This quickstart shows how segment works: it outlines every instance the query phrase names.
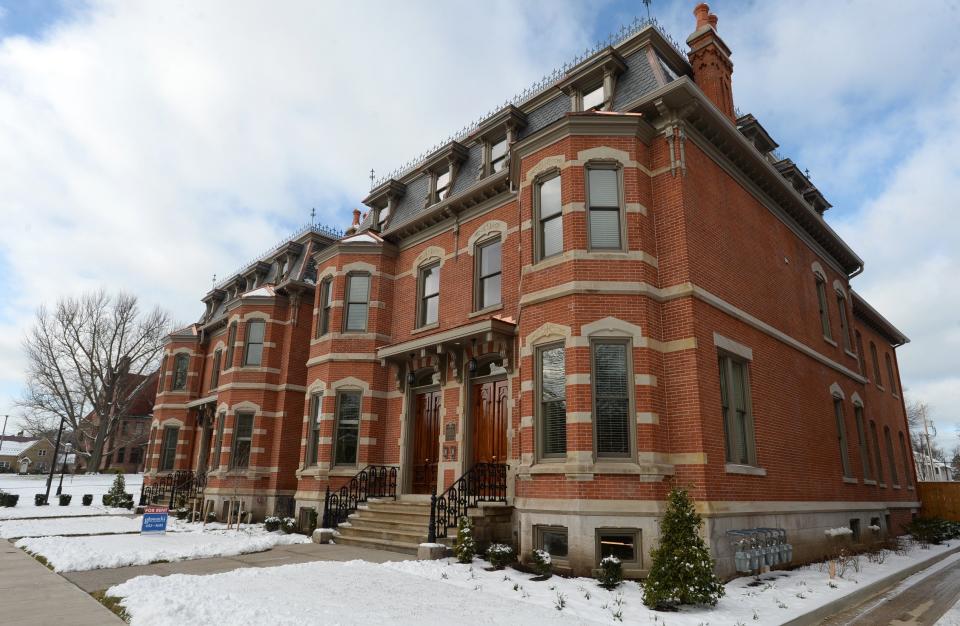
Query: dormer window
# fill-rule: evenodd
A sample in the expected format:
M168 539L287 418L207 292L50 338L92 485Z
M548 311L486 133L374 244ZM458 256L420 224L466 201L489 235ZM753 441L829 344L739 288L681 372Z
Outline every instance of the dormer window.
M387 205L379 210L378 217L379 217L378 222L379 231L383 231L385 227L390 216L390 204L388 203Z
M507 157L507 138L505 137L490 146L490 173L496 173L503 170L506 165Z
M586 111L600 109L602 108L606 101L603 84L601 83L591 90L585 91L582 96L582 106L581 110Z
M451 177L450 170L445 171L434 175L434 190L432 203L437 203L448 197L450 189Z

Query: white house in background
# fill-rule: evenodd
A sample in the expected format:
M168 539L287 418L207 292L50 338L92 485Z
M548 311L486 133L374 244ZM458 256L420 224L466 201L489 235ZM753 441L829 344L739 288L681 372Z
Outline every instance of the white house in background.
M20 474L49 472L54 455L54 447L48 439L19 436L5 436L0 439L0 472L14 472Z
M916 468L918 480L922 482L936 482L955 481L960 480L958 473L948 462L934 459L931 466L930 460L924 460L921 458L917 458Z

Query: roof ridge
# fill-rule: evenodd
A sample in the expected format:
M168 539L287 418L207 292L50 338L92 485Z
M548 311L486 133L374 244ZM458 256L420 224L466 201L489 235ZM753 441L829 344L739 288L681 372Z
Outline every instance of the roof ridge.
M458 141L509 105L517 106L539 95L561 80L569 70L579 65L608 47L616 45L632 37L647 27L652 27L669 43L680 56L684 56L679 43L667 33L664 27L653 17L641 18L635 16L632 23L622 25L618 31L610 33L606 38L600 40L591 48L585 49L584 53L557 67L532 85L504 101L500 106L491 110L412 159L395 169L373 181L371 189L374 189L391 179L399 179L406 175L427 157L453 141Z

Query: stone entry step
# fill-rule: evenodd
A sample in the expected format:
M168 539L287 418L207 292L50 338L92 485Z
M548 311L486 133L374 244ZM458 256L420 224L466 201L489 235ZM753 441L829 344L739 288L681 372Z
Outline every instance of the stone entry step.
M429 500L384 500L371 500L351 515L346 523L340 525L337 530L339 534L334 540L337 544L350 545L399 552L407 554L417 554L420 543L426 542L428 533L430 506Z

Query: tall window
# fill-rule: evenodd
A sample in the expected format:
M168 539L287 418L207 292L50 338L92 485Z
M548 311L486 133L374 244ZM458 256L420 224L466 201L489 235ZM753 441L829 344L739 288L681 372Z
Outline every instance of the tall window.
M498 238L479 244L477 248L476 261L477 266L476 293L476 309L482 309L501 303L501 281L502 263L501 259L502 249L501 240Z
M862 407L858 405L854 406L855 416L858 439L859 449L863 470L864 478L868 480L874 480L873 469L873 464L869 448L869 443L864 420Z
M819 312L822 329L823 334L825 338L832 340L832 334L827 305L826 285L824 276L816 274L816 287L818 300Z
M319 411L321 399L321 394L312 394L310 398L310 403L308 439L306 466L312 466L317 464L318 458L319 436L320 429L319 422Z
M913 483L912 478L912 466L910 463L910 458L908 454L904 433L900 430L899 435L899 441L905 476L905 481L908 487L912 487Z
M221 463L220 458L223 441L226 417L226 412L220 412L217 417L216 434L214 443L210 453L210 459L208 466L214 469L218 469Z
M329 332L330 320L332 309L333 292L332 285L332 278L328 277L322 281L320 292L320 308L319 317L317 325L316 336L321 337Z
M181 353L175 356L172 386L172 390L182 390L186 389L187 383L187 378L189 362L189 354Z
M234 357L237 329L237 321L230 324L228 332L227 358L226 369L231 369L234 365Z
M440 266L438 262L420 269L418 290L420 294L418 312L418 327L438 323Z
M563 248L563 237L561 191L561 178L559 174L538 183L536 197L538 226L537 231L537 260L549 257L562 252Z
M161 450L160 467L160 471L171 471L174 467L177 443L179 429L175 427L167 427L163 429L163 437Z
M882 382L879 363L878 355L875 343L871 340L870 344L870 348L875 384L882 387Z
M598 457L625 457L630 455L630 390L628 356L629 352L627 342L594 342L592 349L593 359L593 405L595 436L595 443Z
M896 466L894 448L890 428L886 425L884 428L884 437L888 460L890 467L890 473L892 485L899 486L899 479Z
M161 362L160 368L160 372L159 391L162 391L167 388L166 377L166 372L168 361L168 356L164 355Z
M537 408L541 443L541 457L566 457L566 403L565 396L566 386L565 353L563 344L551 345L537 349L539 400Z
M337 393L336 404L336 427L334 443L334 463L338 465L355 465L357 461L362 393L358 391L342 391Z
M117 450L116 455L116 463L124 463L126 448L122 447Z
M347 278L347 293L346 312L344 326L346 332L363 332L367 331L369 301L370 279L370 274L349 274Z
M216 388L219 383L219 376L221 368L222 356L222 349L217 349L214 354L211 370L210 388Z
M720 354L718 360L720 377L721 403L726 445L726 462L745 465L755 465L756 461L753 419L750 407L750 392L747 362L727 354Z
M873 445L873 448L878 484L884 482L883 468L878 434L875 421L871 420L869 425L870 427L870 434Z
M254 415L251 413L237 413L234 433L230 467L236 469L244 469L249 468Z
M855 337L858 360L860 371L862 375L866 376L866 372L865 357L861 334L859 331L855 331Z
M837 298L838 307L839 311L840 323L843 346L847 351L852 351L847 315L846 299L842 294L838 293Z
M838 442L843 475L845 477L852 477L850 466L847 442L847 436L845 419L842 400L838 398L834 398L834 407Z
M260 366L262 363L262 358L265 330L265 320L255 319L247 322L246 327L246 340L244 360L244 365L249 366Z
M622 248L622 240L620 218L620 207L619 174L616 169L608 168L592 168L588 170L588 195L589 199L588 216L588 224L591 249L612 249L617 250Z
M507 140L505 136L504 138L492 144L490 148L490 173L497 173L505 168L507 157Z
M890 390L893 395L897 395L896 379L894 372L891 356L888 352L885 356L885 361L888 383Z
M434 178L434 188L433 203L439 202L448 197L449 195L451 183L451 175L449 170L444 171L444 172L436 174Z

